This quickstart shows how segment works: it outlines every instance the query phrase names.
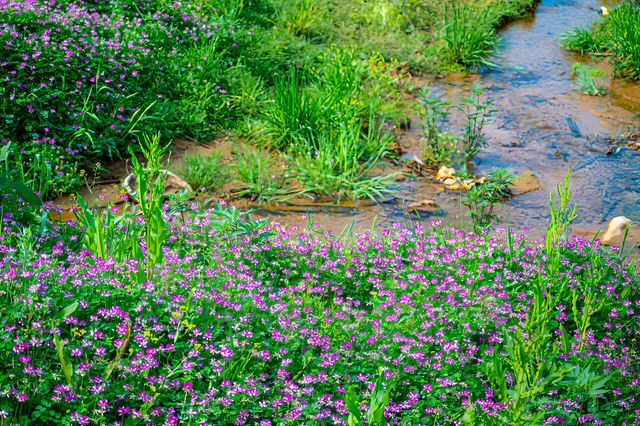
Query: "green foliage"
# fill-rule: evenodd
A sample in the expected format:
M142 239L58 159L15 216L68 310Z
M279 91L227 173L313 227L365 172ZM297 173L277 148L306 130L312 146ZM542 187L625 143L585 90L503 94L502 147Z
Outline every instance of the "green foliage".
M494 211L495 207L510 196L509 188L512 184L513 177L506 168L495 169L488 175L482 179L475 180L467 191L462 192L462 204L468 208L475 232L488 229L493 221L500 220ZM466 170L461 170L456 176L463 180L471 178Z
M579 28L575 28L561 35L560 40L561 45L566 49L583 54L592 53L601 53L607 51L607 41L604 35L600 32L593 29L587 29L580 27Z
M3 195L0 199L0 232L2 232L2 222L5 213L9 213L14 218L28 222L33 222L37 219L35 213L39 210L42 204L41 199L35 191L31 188L29 184L12 178L13 172L10 166L9 155L11 144L10 142L0 148L0 191ZM17 173L19 179L21 175Z
M439 30L439 37L442 42L441 58L446 63L461 65L466 68L492 67L497 65L488 58L494 55L501 42L494 29L497 24L496 17L487 9L480 8L457 1L454 1L451 7L446 7L444 17Z
M44 167L51 169L46 183L51 191L42 193L43 197L76 189L83 182L76 168L89 167L92 161L123 156L136 132L160 131L165 137L180 134L201 138L210 137L235 114L235 106L229 90L236 62L243 54L241 47L245 45L246 33L237 33L238 19L246 19L240 7L222 7L230 14L215 20L199 10L201 2L189 1L180 3L148 2L143 4L128 0L122 2L103 2L99 5L89 5L82 1L64 2L64 8L41 2L28 6L16 3L2 14L5 28L0 38L8 47L1 68L9 77L0 88L0 139L12 142L15 150L30 158L41 155L40 167L32 169L30 179L38 179ZM83 18L94 12L91 39L86 38L86 23ZM41 37L48 41L34 47L32 41ZM31 25L35 16L42 21L42 25ZM10 159L19 165L19 156L13 155Z
M384 410L390 402L391 392L394 386L394 382L383 383L384 373L380 372L370 396L370 401L369 406L364 415L360 411L358 398L354 387L350 387L345 396L345 404L349 413L347 421L348 426L361 426L366 420L366 425L371 426L382 426L386 424L386 418L384 414Z
M168 146L161 146L159 133L151 137L145 135L141 144L140 148L146 160L146 164L142 166L130 148L133 174L135 175L137 188L134 195L144 219L145 226L144 239L146 244L147 260L146 278L150 279L155 267L163 262L163 253L162 248L166 241L167 235L166 223L163 217L163 209L166 174L162 173L162 160Z
M310 28L318 18L319 6L315 0L291 0L293 1L284 2L278 14L278 22L290 33L296 36L303 36L307 34Z
M611 300L603 296L598 286L610 270L597 255L589 254L583 271L577 280L561 273L565 257L570 255L563 247L569 225L575 217L575 207L569 207L570 190L569 181L571 173L567 172L564 182L558 186L559 205L555 205L552 193L550 199L551 216L546 237L546 259L527 293L532 295L533 303L527 312L524 324L516 327L515 333L505 333L508 361L500 360L495 349L491 361L486 364L488 377L500 400L509 405L508 422L516 425L538 423L546 417L562 411L549 404L549 397L560 388L564 389L569 397L579 401L594 418L603 419L611 407L603 403L603 395L610 391L605 386L612 376L596 373L590 364L573 364L581 362L579 358L568 361L568 356L560 356L573 350L579 353L586 348L588 332L599 312L611 309ZM567 300L572 300L571 312L575 327L573 335L568 332L569 325L561 322ZM620 289L627 296L629 289Z
M462 98L460 104L456 105L460 111L464 113L466 119L463 140L463 144L465 151L465 155L468 157L475 155L482 146L486 145L486 138L483 131L484 127L491 118L498 110L492 108L494 100L483 100L484 89L476 82L472 88L469 96Z
M511 0L507 1L499 0L495 0L490 2L489 6L497 18L499 23L503 23L506 21L516 19L525 16L533 11L539 2L539 0Z
M429 88L425 86L420 94L419 99L418 113L421 118L421 122L423 130L421 159L430 164L441 164L450 162L455 156L457 152L458 138L454 135L447 132L448 118L453 108L451 101L446 100L439 96L430 94Z
M574 63L572 67L572 76L582 93L595 96L601 96L606 93L605 84L606 74L602 69L585 64L579 63Z
M640 9L637 1L633 0L626 0L610 12L609 25L610 26L614 68L616 72L623 76L636 79L640 79Z
M166 223L164 217L164 205L165 175L162 168L162 160L167 147L160 146L160 135L150 137L145 137L140 147L146 160L146 165L142 165L132 151L132 166L136 181L136 189L133 194L143 219L143 224L141 227L136 220L137 211L134 206L126 206L119 215L116 208L108 206L102 211L94 205L91 209L80 196L77 200L80 210L75 213L78 221L84 228L83 246L102 259L112 258L118 260L137 259L137 270L131 274L138 283L151 278L155 267L163 262L162 246L166 243L167 233ZM145 251L141 247L141 239L145 244ZM142 269L146 264L146 272Z
M318 134L326 129L331 121L333 99L323 93L317 93L313 87L305 87L305 81L297 76L293 71L285 77L277 79L274 85L274 97L272 102L266 105L263 117L265 124L265 134L269 141L275 148L286 151L297 150L305 151L316 148Z
M386 175L378 176L374 175L373 170L388 154L389 144L392 138L379 126L375 127L375 120L371 119L368 132L364 135L360 130L362 126L359 122L347 127L341 127L330 133L320 135L318 150L291 160L294 165L295 176L304 189L301 193L307 194L328 195L335 197L338 203L345 197L354 200L364 198L376 199L390 192L394 175Z
M432 164L452 163L457 160L458 155L463 150L465 159L469 159L476 154L480 148L486 144L486 138L484 134L484 127L498 110L492 108L493 100L484 98L485 89L476 82L468 95L455 104L436 95L430 95L428 87L423 89L419 98L418 113L421 117L423 126L422 149L422 161ZM464 116L464 125L462 138L459 142L457 135L448 132L448 119L453 109L460 111ZM462 148L459 147L461 141Z
M189 153L184 156L179 163L176 168L178 175L191 185L194 190L199 190L203 188L208 191L214 191L220 189L230 176L229 166L223 163L221 153L217 151L208 154L196 153Z
M269 202L276 201L288 195L290 191L286 189L286 177L280 177L280 173L276 169L276 159L267 151L260 151L243 145L241 148L234 152L234 164L235 172L241 185L239 189L232 191L232 196L237 197L247 196L256 201Z
M571 188L570 183L571 172L569 169L562 184L558 184L557 188L557 192L559 200L559 206L555 205L553 193L549 193L550 218L546 235L546 247L548 255L552 254L554 245L558 244L560 241L567 240L569 235L568 230L570 225L577 216L576 212L577 208L575 205L570 207Z
M252 210L241 211L234 206L224 206L218 203L209 212L214 218L211 223L212 227L215 231L214 235L219 237L228 238L234 238L244 236L249 236L253 241L257 241L265 239L274 234L266 229L268 223L268 219L254 220L251 219Z

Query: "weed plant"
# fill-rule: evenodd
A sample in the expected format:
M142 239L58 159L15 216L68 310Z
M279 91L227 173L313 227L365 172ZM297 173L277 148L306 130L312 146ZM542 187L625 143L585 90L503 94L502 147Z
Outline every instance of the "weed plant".
M423 128L422 147L422 160L431 164L453 163L460 160L459 154L463 152L465 160L473 157L486 142L486 137L484 133L484 127L498 110L492 108L493 100L484 98L485 89L475 82L468 96L462 98L459 102L454 104L450 101L434 95L430 95L428 88L423 89L418 106L418 112L422 117ZM448 119L453 109L463 112L464 120L464 126L462 138L448 132Z
M471 89L469 96L462 98L457 108L464 113L466 119L463 140L463 144L465 151L465 155L469 158L476 154L480 148L486 144L486 138L483 131L486 124L498 110L492 108L493 102L491 99L485 100L483 97L485 90L476 82Z
M579 63L575 63L572 67L572 76L578 87L581 92L588 95L601 96L605 94L605 84L606 74L602 69L585 64Z
M448 120L453 108L451 101L446 100L439 96L430 94L429 88L425 86L422 91L419 98L418 113L422 118L421 122L423 129L421 160L435 165L452 162L458 153L458 137L448 132Z
M191 187L197 190L215 191L220 189L225 182L227 182L230 176L229 166L222 161L222 156L219 152L215 151L209 154L195 153L189 153L185 155L177 166L177 172Z
M467 191L461 191L462 204L468 208L474 231L479 232L486 230L495 222L500 220L494 209L510 196L510 189L514 176L507 171L509 170L502 168L496 168L488 175L481 179L476 180ZM458 172L456 176L459 180L474 178L464 169Z
M286 177L276 169L277 163L273 155L267 151L260 151L243 145L238 150L234 152L234 161L235 173L241 186L240 188L232 192L233 197L241 197L245 196L257 201L270 202L281 200L291 192L287 187Z

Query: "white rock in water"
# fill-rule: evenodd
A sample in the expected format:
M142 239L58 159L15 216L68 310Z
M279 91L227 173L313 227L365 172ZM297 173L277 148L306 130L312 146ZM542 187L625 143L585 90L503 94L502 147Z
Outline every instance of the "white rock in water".
M624 236L625 230L627 226L631 227L635 223L628 218L624 216L619 216L612 219L609 223L606 232L602 235L601 240L603 244L608 245L620 245Z

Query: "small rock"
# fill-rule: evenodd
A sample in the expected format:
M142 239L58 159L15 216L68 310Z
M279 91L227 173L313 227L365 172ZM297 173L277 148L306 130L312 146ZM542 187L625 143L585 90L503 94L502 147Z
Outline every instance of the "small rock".
M453 174L457 171L454 168L445 166L442 166L438 171L436 175L436 179L439 181L443 182L445 180L449 178L452 178Z
M408 203L407 206L409 208L421 210L425 209L429 209L430 210L437 207L435 200L428 199L425 199L421 200Z
M540 189L543 187L542 183L538 177L530 170L525 170L513 179L513 185L510 189L513 196L520 195Z
M628 141L626 145L628 147L636 151L640 150L640 142L636 141Z
M632 245L640 247L640 229L637 224L636 224L628 218L624 216L619 216L612 219L608 224L607 230L602 235L600 239L603 245L612 246L620 246L623 240L626 227L629 225L629 231L626 242L627 246Z

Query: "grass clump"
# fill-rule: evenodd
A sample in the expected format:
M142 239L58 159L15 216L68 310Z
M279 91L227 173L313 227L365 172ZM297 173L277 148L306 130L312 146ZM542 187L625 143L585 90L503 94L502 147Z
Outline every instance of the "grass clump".
M444 16L440 29L439 36L443 46L441 53L442 60L446 63L461 65L466 68L493 67L497 65L490 58L497 50L501 43L499 37L495 31L497 17L488 9L482 9L466 4L456 2L450 7L445 7Z
M277 162L275 157L268 151L261 151L254 148L243 145L239 149L234 152L234 159L233 168L241 188L232 191L232 196L237 197L248 197L253 200L263 202L271 202L278 201L291 193L286 188L286 177L277 168Z
M220 152L215 151L210 153L186 153L176 167L176 171L190 186L196 190L216 191L220 189L230 176L228 165L224 163Z
M634 0L626 0L612 11L609 18L612 43L613 62L616 72L623 76L635 79L640 79L640 4Z
M595 25L593 30L582 28L575 28L560 36L561 45L566 49L582 54L592 53L599 54L608 50L607 39L600 29L600 31L596 30Z
M327 195L334 197L338 203L344 198L355 200L364 198L375 199L392 192L393 175L378 176L374 174L374 169L381 164L381 160L388 156L391 137L381 129L373 127L365 134L362 133L360 122L355 125L344 127L323 135L318 142L318 150L296 158L294 170L296 178L304 189L301 193L318 196ZM370 121L374 127L376 122Z

